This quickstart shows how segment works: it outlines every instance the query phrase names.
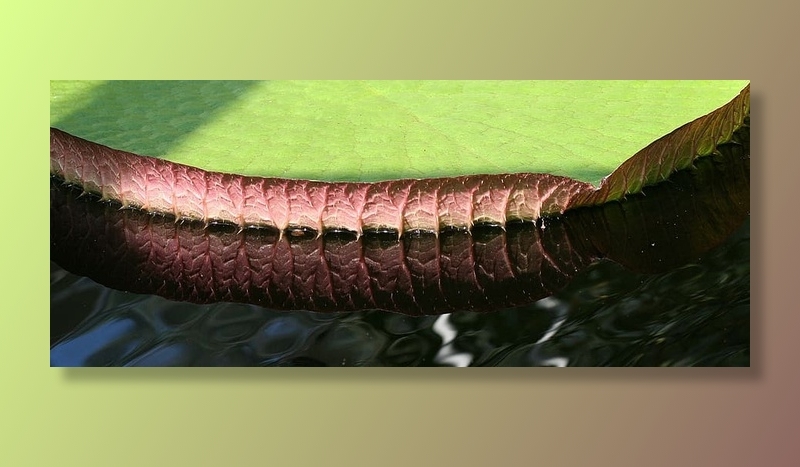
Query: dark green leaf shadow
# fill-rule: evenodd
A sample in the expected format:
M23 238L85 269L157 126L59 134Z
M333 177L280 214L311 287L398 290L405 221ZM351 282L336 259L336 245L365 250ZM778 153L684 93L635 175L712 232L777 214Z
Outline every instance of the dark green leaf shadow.
M85 103L51 124L74 134L79 134L112 147L130 148L140 153L160 157L164 156L196 130L214 119L222 112L244 96L256 85L264 85L259 81L109 81L92 88L84 99Z

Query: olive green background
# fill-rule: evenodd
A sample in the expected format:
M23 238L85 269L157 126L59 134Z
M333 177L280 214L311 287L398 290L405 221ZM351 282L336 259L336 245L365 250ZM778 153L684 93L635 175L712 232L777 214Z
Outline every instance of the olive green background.
M597 466L750 465L797 465L800 411L798 370L797 241L797 71L789 52L798 41L790 2L661 2L657 5L615 1L559 6L529 2L292 2L262 6L188 2L118 4L73 2L50 6L5 6L1 27L4 63L2 94L3 213L2 278L4 297L0 319L2 378L0 457L1 465L321 465L593 465ZM48 89L50 79L190 78L437 78L752 79L752 369L61 369L48 367L48 202L46 189Z

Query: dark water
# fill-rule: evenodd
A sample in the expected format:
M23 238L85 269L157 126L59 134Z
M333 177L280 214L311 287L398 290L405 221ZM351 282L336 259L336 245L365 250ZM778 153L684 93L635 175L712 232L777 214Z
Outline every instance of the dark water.
M461 312L438 316L416 317L378 311L339 314L273 311L253 305L226 303L199 305L171 301L157 296L133 294L106 288L87 278L71 275L51 261L51 366L91 366L114 365L153 366L277 365L282 366L542 366L664 366L668 365L747 366L750 362L750 295L749 218L725 243L696 261L660 274L637 274L609 260L599 261L578 274L564 290L530 305L491 313Z

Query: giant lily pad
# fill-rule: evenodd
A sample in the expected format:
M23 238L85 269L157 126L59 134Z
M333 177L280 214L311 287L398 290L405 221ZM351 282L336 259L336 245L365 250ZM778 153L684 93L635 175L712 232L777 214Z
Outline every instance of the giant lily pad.
M200 237L189 237L171 220L99 202L51 178L51 257L54 277L51 323L51 364L165 364L155 356L171 355L171 364L409 364L404 345L432 336L434 341L415 354L423 364L440 363L439 340L429 317L409 318L376 311L327 319L297 309L337 310L381 308L415 314L459 310L434 322L453 322L479 365L562 345L581 358L630 345L628 364L682 360L641 358L669 346L684 349L689 335L705 362L716 361L706 345L710 338L729 343L720 352L726 358L748 346L746 305L749 301L749 269L738 264L725 268L711 261L682 267L729 235L749 212L749 128L741 112L749 92L746 82L447 82L121 83L53 82L51 125L109 146L220 171L266 176L359 181L501 172L549 172L596 184L613 172L601 188L578 203L603 206L571 210L551 220L438 235L382 236L277 236L265 230L195 229ZM121 289L195 301L241 301L294 310L288 315L228 303L194 306L146 295L118 294L58 270L58 265ZM735 99L730 118L675 129ZM512 327L521 334L504 343L485 331L493 326ZM83 297L90 288L99 298L97 306L61 300L66 296ZM640 150L664 134L674 152ZM132 323L123 339L144 345L117 346L120 323ZM530 302L561 288L551 298L505 311L494 308ZM375 322L383 322L400 337L375 333ZM747 261L747 243L733 245L739 261ZM497 319L476 316L467 309L493 309ZM87 310L96 310L70 337L60 337L86 316ZM568 309L591 295L593 308ZM221 352L215 346L221 336L234 336ZM568 316L564 330L538 347ZM696 165L652 186L670 171ZM715 151L713 145L727 138L738 123L744 125ZM593 345L575 345L576 336L588 336ZM625 268L658 274L651 277L632 275ZM615 316L581 325L587 316ZM552 315L555 325L531 326ZM257 317L240 331L241 316ZM203 344L214 351L194 349L198 334ZM639 296L626 288L645 284ZM665 297L661 308L652 304L657 297ZM180 331L162 328L175 321ZM76 285L77 293L59 293ZM110 348L124 350L110 358Z
M51 126L111 147L217 171L254 175L322 180L363 181L489 173L537 172L561 175L596 184L636 152L676 128L727 103L747 85L746 81L375 81L182 82L178 81L110 82L51 82Z

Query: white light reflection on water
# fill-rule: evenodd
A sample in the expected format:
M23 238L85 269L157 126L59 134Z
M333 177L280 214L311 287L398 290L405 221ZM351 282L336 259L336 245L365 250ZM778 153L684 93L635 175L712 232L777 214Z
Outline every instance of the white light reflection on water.
M436 363L451 365L458 367L465 367L469 366L473 359L472 355L468 353L457 353L454 348L453 342L458 333L455 328L450 322L450 313L440 316L435 322L432 328L434 332L442 338L442 346L434 359Z
M537 305L543 308L557 311L557 316L550 328L545 333L535 344L538 345L551 339L557 332L561 326L566 321L567 313L567 308L563 303L563 302L553 297L549 297L539 300Z
M541 361L541 365L543 366L562 367L566 367L568 363L568 359L564 357L555 357L550 359Z
M566 321L568 313L568 307L566 303L552 296L537 301L537 306L553 312L555 316L553 322L550 327L538 341L533 346L529 354L533 362L537 359L538 353L541 345L551 339L556 335L560 328ZM539 365L544 366L565 367L569 364L569 359L565 357L553 357L549 358L539 359Z

